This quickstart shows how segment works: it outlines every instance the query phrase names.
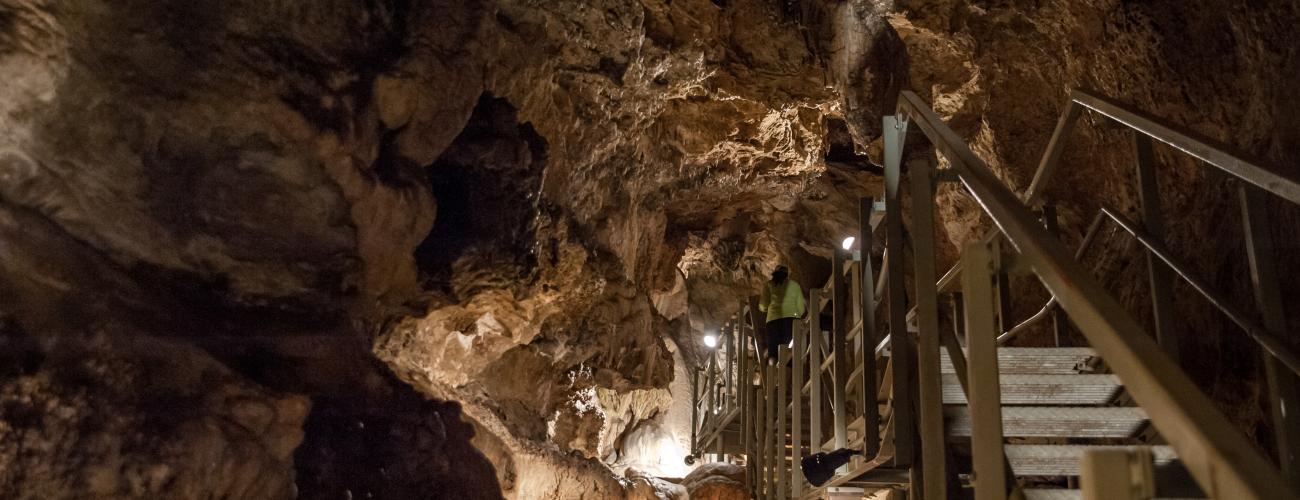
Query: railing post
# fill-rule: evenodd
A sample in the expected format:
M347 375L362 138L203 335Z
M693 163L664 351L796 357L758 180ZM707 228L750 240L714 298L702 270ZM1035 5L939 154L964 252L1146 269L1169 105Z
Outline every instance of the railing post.
M731 409L735 408L735 384L737 361L735 357L735 342L736 336L732 325L729 321L723 328L724 333L723 338L725 350L724 378L723 395L723 410L724 414L730 413Z
M962 257L963 268L962 281L965 304L965 323L969 356L968 379L970 386L968 401L971 416L972 434L971 441L974 483L976 500L1005 500L1007 496L1004 464L1000 388L994 315L994 292L992 282L994 255L989 246L977 242L967 246Z
M746 473L745 483L746 489L752 496L756 491L753 479L757 476L757 449L754 433L754 419L757 412L755 402L755 387L751 382L754 372L748 355L750 330L745 327L745 316L746 308L742 305L737 321L741 334L741 367L740 384L742 388L742 432L743 448L746 458Z
M764 392L764 400L766 408L765 417L765 460L766 466L764 480L767 493L766 498L775 499L776 495L775 483L776 483L778 455L776 451L778 444L776 437L780 431L776 426L776 399L775 395L776 375L776 367L766 363L764 367L766 374Z
M914 252L917 321L919 334L918 362L920 408L921 461L924 466L922 481L924 498L936 500L946 499L945 444L940 357L940 335L938 321L937 275L934 249L933 182L932 177L934 164L929 157L910 163L910 175L912 187L912 233Z
M1277 276L1270 222L1263 192L1258 188L1242 183L1238 189L1243 219L1244 235L1255 298L1267 331L1281 339L1287 338L1286 318ZM1270 393L1270 405L1281 471L1293 488L1300 491L1300 468L1295 454L1300 451L1300 379L1271 355L1264 353L1265 370Z
M778 500L787 500L788 496L787 473L784 449L786 444L787 404L787 395L791 393L789 389L789 374L786 364L790 356L790 350L782 345L778 350L778 362L775 369L777 375L775 381L778 393L776 398L777 410L777 417L775 437L776 441L775 452L777 456L775 463L777 496Z
M907 467L913 463L916 436L915 401L912 382L915 374L916 348L906 326L907 300L904 276L904 251L902 210L899 187L903 142L906 135L906 123L895 116L885 116L883 122L885 157L885 181L888 266L889 328L891 339L891 357L893 392L895 467Z
M798 466L802 457L803 404L804 366L807 344L806 333L799 333L800 329L807 331L806 322L796 322L794 338L794 348L791 356L793 372L789 378L793 396L791 403L792 409L792 428L791 432L792 452L792 463L796 465L791 469L791 488L792 498L799 498L802 492L802 476Z
M1174 323L1173 308L1173 283L1174 277L1168 266L1150 252L1144 252L1147 263L1156 338L1158 342L1175 363L1179 362L1180 356L1179 341ZM1137 187L1142 222L1148 235L1157 242L1163 243L1164 228L1161 215L1159 193L1155 172L1153 144L1150 137L1134 130L1134 139L1137 162Z
M1059 240L1060 236L1060 231L1056 208L1054 205L1046 204L1042 208L1042 218L1045 228L1050 236ZM1055 347L1061 347L1061 338L1065 320L1062 316L1059 307L1054 307L1051 313L1053 337Z
M690 451L691 455L695 455L699 453L699 442L698 444L700 422L699 413L700 396L698 378L699 380L699 370L694 368L691 372L691 390L692 394L691 409L691 447Z
M832 339L831 346L832 364L833 422L835 449L847 447L847 411L846 392L849 376L849 368L847 360L847 306L843 265L845 256L839 249L834 249L832 259L831 295L832 317Z
M861 251L861 289L859 304L861 310L862 328L860 333L859 354L863 367L861 376L863 395L862 400L865 434L863 439L865 454L868 458L876 456L880 449L880 422L875 351L875 346L879 343L875 330L875 280L872 265L871 251L873 247L873 229L870 223L874 212L874 202L871 197L860 199L859 212L860 245Z
M810 290L809 311L809 349L808 382L810 388L809 407L810 414L809 423L810 441L809 439L810 453L816 453L821 451L822 442L822 400L821 371L822 357L820 311L821 289L814 288Z

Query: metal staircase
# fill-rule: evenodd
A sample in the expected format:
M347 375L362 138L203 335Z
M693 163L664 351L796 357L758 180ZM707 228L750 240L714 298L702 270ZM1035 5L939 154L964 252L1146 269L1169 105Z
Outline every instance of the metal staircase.
M875 263L870 252L837 253L828 283L810 290L809 315L775 367L757 363L763 327L752 297L722 330L722 342L694 379L693 457L744 462L752 495L760 499L831 498L943 498L1136 500L1153 498L1296 499L1300 478L1294 455L1300 448L1300 417L1283 410L1300 407L1297 382L1300 360L1289 347L1264 201L1268 195L1300 205L1300 183L1228 152L1225 148L1093 93L1077 90L1066 107L1030 188L1021 197L1011 192L915 93L903 92L896 115L885 117L885 202L863 199L860 211L860 248L870 249L879 225L884 225L885 254ZM1151 148L1157 140L1226 173L1238 187L1257 312L1247 313L1193 274L1164 246ZM1184 373L1176 360L1178 335L1171 325L1173 280L1182 279L1261 347L1280 455L1271 460L1240 434ZM1055 236L1055 216L1046 193L1069 133L1086 110L1134 130L1141 223L1110 209L1100 210L1075 253L1068 252ZM1147 258L1155 331L1150 333L1103 288L1083 263L1107 223L1139 244ZM938 183L959 183L995 226L964 250L958 263L941 277L935 269L933 200ZM820 487L808 484L797 466L804 456L848 447L864 450ZM1009 308L1013 276L1035 277L1051 295L1038 313L1016 324ZM1049 347L1002 347L1023 331L1049 321L1056 341ZM900 184L903 152L909 126L920 130L930 148L908 163L910 187ZM1069 324L1083 335L1090 347L1061 347L1061 330ZM910 189L909 217L905 222L900 202L903 190ZM915 287L909 295L904 276L909 272ZM937 168L940 153L948 167Z

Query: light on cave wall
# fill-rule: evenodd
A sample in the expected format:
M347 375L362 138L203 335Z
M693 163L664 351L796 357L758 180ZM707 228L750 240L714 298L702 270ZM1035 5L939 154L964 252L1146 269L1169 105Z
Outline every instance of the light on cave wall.
M848 236L842 240L842 244L841 245L844 250L851 250L853 245L857 239L852 236Z
M703 338L703 343L709 348L716 348L718 344L718 339L716 335L712 334L706 334Z

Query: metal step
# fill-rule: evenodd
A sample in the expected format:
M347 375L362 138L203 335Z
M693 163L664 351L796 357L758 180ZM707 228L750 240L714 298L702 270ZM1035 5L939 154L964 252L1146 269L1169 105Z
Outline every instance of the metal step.
M1091 371L1091 365L1099 360L1092 348L1008 348L1004 347L998 349L999 374L1024 374L1061 375L1086 373ZM941 355L941 368L943 373L955 373L947 352L943 351Z
M1080 476L1080 461L1086 450L1105 449L1134 449L1140 446L1101 446L1079 445L1040 445L1010 444L1005 446L1005 454L1015 474L1021 476ZM1145 446L1151 450L1156 465L1168 464L1176 460L1176 455L1171 446Z
M1001 400L1004 405L1073 405L1082 406L1107 404L1114 400L1122 386L1118 377L1113 375L1004 375L1000 376L1001 388ZM944 374L942 379L944 404L966 404L966 399L956 374Z
M1125 438L1134 436L1147 421L1146 413L1139 408L1129 407L1023 407L1010 406L1002 408L1004 437L1066 437L1089 438ZM969 406L951 406L944 409L947 430L950 436L968 437L972 434Z
M1081 490L1063 489L1024 489L1025 500L1082 500L1083 496ZM1193 499L1179 499L1159 497L1154 500L1195 500Z

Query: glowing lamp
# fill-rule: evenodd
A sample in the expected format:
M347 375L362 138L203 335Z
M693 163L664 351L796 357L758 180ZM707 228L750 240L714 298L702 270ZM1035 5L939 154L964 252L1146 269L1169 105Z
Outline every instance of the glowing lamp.
M710 334L706 334L703 338L703 343L709 348L715 348L718 344L718 339L716 335Z
M848 237L844 238L841 245L844 250L851 250L853 245L856 240L852 235Z

